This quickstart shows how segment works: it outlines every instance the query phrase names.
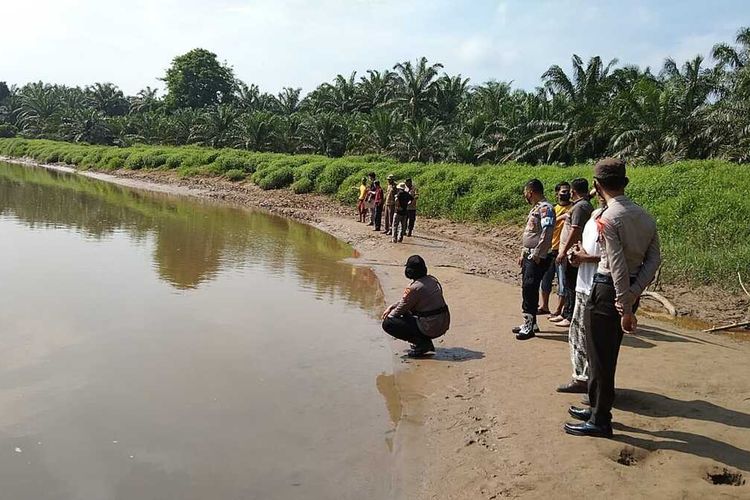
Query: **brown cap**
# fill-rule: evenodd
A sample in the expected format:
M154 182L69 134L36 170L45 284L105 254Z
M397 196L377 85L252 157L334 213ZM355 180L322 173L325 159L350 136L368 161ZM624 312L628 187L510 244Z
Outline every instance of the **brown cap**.
M599 179L612 178L622 178L626 177L626 168L625 163L623 160L615 158L605 158L600 160L595 164L594 171L594 177Z

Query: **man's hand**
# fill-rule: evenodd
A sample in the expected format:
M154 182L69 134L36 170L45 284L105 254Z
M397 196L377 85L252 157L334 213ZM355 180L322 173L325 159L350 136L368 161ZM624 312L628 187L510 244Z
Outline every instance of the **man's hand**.
M635 334L637 329L637 318L633 313L623 314L621 320L621 325L624 332L628 334Z
M520 256L518 259L518 265L519 267L523 267L523 264L524 256Z
M561 254L558 254L555 260L555 263L558 265L562 265L565 261L565 254L563 253L559 253Z
M382 315L382 320L385 320L388 316L394 307L390 306L386 308Z
M540 258L538 255L534 254L532 257L533 260L535 264L539 264L541 259Z

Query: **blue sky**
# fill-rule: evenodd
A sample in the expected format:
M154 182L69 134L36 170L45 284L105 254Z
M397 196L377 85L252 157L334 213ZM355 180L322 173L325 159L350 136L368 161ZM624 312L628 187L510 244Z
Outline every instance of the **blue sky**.
M681 62L700 53L707 56L714 42L731 41L741 25L750 25L750 2L743 0L685 1L667 0L555 0L314 0L36 0L2 1L3 23L0 33L0 80L18 84L35 80L80 85L106 80L117 84L128 94L147 86L164 88L157 78L163 75L173 57L198 46L211 50L233 66L238 77L275 94L284 86L302 87L305 92L341 73L390 68L397 62L422 56L443 63L448 74L460 73L476 84L491 79L514 82L517 87L532 88L540 84L540 75L553 63L568 69L573 52L585 58L597 54L608 60L615 57L623 64L659 67L668 55Z

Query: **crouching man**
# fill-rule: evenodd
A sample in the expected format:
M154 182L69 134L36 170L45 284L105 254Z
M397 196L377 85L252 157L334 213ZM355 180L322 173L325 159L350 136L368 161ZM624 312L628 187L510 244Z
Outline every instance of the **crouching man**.
M405 276L413 282L406 288L400 301L390 306L384 311L382 327L384 331L395 338L409 342L413 346L407 355L413 358L421 357L435 351L433 339L440 337L448 331L450 324L450 312L444 299L441 285L436 278L428 274L426 263L419 255L412 255L407 261L405 267Z

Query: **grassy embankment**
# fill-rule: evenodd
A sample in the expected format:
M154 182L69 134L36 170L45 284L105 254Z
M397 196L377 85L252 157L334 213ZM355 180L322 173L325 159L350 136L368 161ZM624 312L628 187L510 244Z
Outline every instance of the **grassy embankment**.
M434 164L400 163L378 156L348 157L334 159L315 155L290 155L192 147L137 146L126 148L92 146L42 140L0 139L0 155L31 158L46 163L62 162L86 169L169 169L188 175L222 176L235 181L250 181L265 189L291 188L298 193L317 192L330 195L343 202L353 204L360 179L369 171L375 171L381 179L391 173L400 179L412 177L420 189L420 210L423 215L466 221L521 224L528 209L520 195L524 182L532 177L540 178L548 188L560 181L581 177L591 178L591 166L559 167L555 166ZM732 289L736 287L736 271L741 270L746 277L750 272L750 167L719 161L687 161L664 166L646 166L631 168L629 194L656 217L661 235L664 256L663 279L670 282L685 281L695 284L710 284Z

